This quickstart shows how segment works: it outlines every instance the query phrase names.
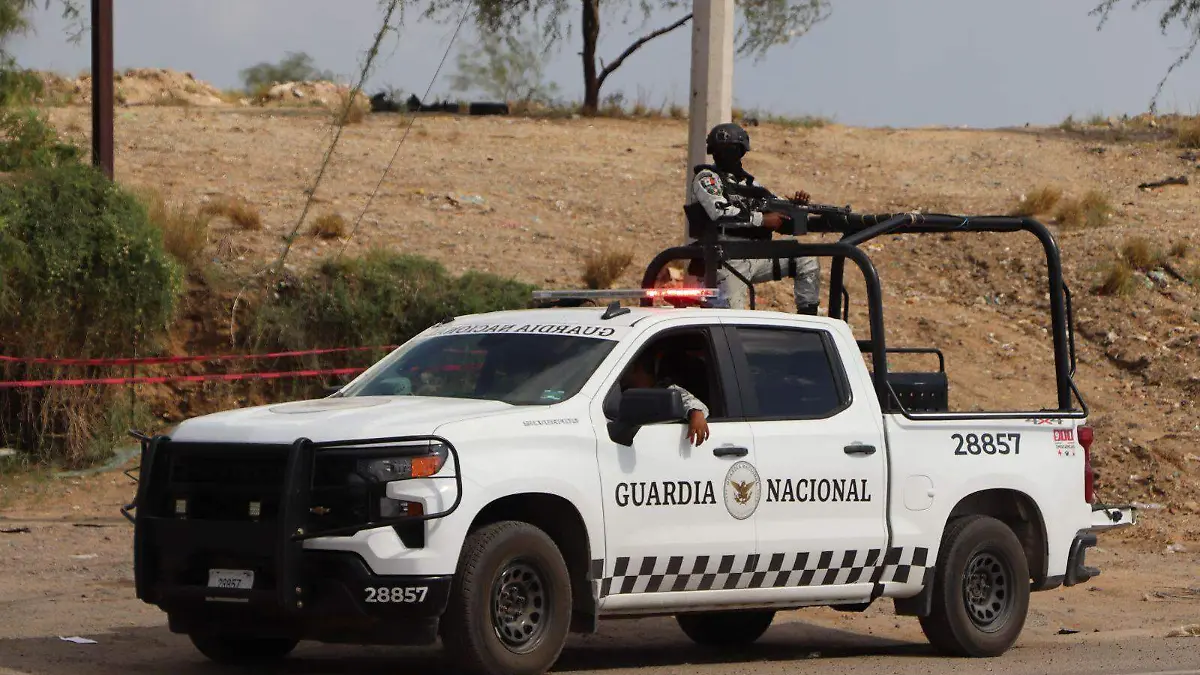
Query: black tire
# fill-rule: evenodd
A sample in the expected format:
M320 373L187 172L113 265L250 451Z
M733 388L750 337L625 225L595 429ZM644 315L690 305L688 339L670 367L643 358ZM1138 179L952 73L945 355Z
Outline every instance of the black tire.
M280 661L293 651L300 640L285 638L262 638L234 636L206 633L190 633L189 637L194 645L204 656L217 663L224 665L266 665Z
M922 630L935 648L946 654L968 657L994 657L1004 653L1017 641L1026 620L1030 594L1030 577L1025 552L1012 530L1002 522L988 516L972 515L951 521L943 537L935 574L931 615L919 618Z
M721 647L733 647L750 645L760 638L771 625L775 614L773 610L712 612L676 615L676 620L683 632L696 643L704 646Z
M571 582L564 559L552 539L543 531L527 523L506 521L483 527L471 533L466 539L451 589L449 603L441 626L444 645L455 660L467 671L481 675L542 675L556 662L567 639L572 609Z

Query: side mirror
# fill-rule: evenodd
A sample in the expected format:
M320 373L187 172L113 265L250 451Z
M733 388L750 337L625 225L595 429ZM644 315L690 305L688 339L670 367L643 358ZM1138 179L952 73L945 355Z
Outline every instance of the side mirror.
M621 394L616 419L608 424L610 438L615 442L622 445L631 445L640 427L649 424L684 420L685 413L681 393L675 390L660 388L648 388L644 389L629 389Z

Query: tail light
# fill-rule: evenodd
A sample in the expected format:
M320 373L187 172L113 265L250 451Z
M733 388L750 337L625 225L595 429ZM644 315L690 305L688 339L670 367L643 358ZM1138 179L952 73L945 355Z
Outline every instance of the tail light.
M1094 432L1092 427L1088 426L1081 426L1077 428L1078 442L1083 447L1084 457L1084 493L1085 501L1090 504L1095 502L1095 476L1090 457L1090 451L1094 438Z

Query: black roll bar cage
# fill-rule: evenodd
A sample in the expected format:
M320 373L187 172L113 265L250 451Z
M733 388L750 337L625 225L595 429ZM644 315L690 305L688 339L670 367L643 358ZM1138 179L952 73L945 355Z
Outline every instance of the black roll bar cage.
M667 263L683 260L703 260L705 288L717 287L717 270L733 259L768 260L798 257L831 257L828 316L847 320L849 300L844 281L845 261L849 259L857 265L865 279L868 309L869 339L859 341L861 351L870 352L875 392L884 411L898 408L904 416L912 420L1023 419L1052 412L1056 417L1085 418L1089 411L1073 380L1076 362L1070 292L1063 279L1060 251L1054 236L1044 224L1032 218L909 213L887 214L858 214L846 208L817 205L801 206L773 204L775 209L786 212L791 221L782 234L839 233L842 239L832 243L802 243L794 239L756 240L721 238L718 223L697 223L695 214L685 208L693 236L700 235L691 244L667 248L656 255L644 271L642 288L653 288ZM892 391L887 376L887 353L897 351L887 349L884 327L881 285L877 270L861 245L883 235L980 232L1009 233L1027 231L1039 239L1046 257L1056 379L1057 409L1027 412L914 413L904 409ZM750 308L754 308L753 288L750 284ZM643 299L641 305L650 306L653 300Z

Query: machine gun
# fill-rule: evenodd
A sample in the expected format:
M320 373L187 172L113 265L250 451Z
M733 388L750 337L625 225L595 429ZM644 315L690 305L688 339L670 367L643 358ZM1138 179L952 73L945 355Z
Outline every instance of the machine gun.
M779 233L787 235L802 235L808 232L809 216L816 216L827 222L831 221L844 225L847 217L851 215L853 209L848 205L843 207L821 204L797 204L789 200L776 198L762 200L757 209L766 212L780 213L787 220Z

